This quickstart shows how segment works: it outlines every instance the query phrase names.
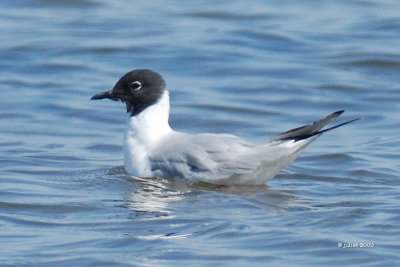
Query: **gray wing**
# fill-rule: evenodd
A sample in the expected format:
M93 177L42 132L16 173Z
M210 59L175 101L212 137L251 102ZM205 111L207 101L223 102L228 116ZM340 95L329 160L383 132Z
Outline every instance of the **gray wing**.
M168 178L179 178L188 180L192 182L205 182L221 184L263 184L266 180L271 178L279 172L282 168L295 159L300 152L311 142L313 138L296 142L292 141L278 141L255 145L254 143L247 142L237 137L230 135L216 135L212 134L190 135L179 133L173 133L164 139L160 144L151 154L149 158L153 175Z
M256 145L252 143L241 140L240 138L229 135L215 135L211 134L193 135L189 135L178 133L173 133L162 142L151 154L149 158L153 175L168 178L178 178L185 179L192 182L206 182L220 184L248 184L258 185L263 183L277 174L282 168L295 159L298 155L314 138L303 140L296 142L292 140L288 141L277 141Z
M250 170L254 169L254 164L250 162L240 160L239 156L256 145L245 141L233 135L227 135L207 134L191 135L180 133L173 133L164 140L151 154L149 158L151 163L151 167L154 174L166 177L189 177L193 180L203 180L206 176L210 179L217 179L220 177L225 177L240 170Z
M314 140L322 133L352 122L356 119L322 130L320 129L344 112L338 111L314 123L279 134L272 138L271 142L256 145L231 135L219 135L211 134L191 135L174 132L162 140L149 156L152 171L154 175L169 178L182 178L194 182L198 181L222 184L262 184L273 177L284 167L291 162Z

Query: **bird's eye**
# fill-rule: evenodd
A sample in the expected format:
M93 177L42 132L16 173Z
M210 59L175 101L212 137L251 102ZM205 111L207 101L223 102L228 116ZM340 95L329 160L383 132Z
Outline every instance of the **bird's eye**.
M141 82L137 81L135 81L131 83L130 88L134 90L139 90L143 87L142 86Z

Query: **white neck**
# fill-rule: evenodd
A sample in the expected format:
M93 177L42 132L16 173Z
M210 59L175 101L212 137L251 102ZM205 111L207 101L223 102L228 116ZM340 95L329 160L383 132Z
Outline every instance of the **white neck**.
M138 176L144 176L151 175L147 157L149 152L157 143L160 139L172 131L172 130L168 123L169 115L169 95L168 91L165 91L161 98L157 103L150 106L135 116L130 116L130 113L128 113L124 142L124 159L126 171L130 174Z

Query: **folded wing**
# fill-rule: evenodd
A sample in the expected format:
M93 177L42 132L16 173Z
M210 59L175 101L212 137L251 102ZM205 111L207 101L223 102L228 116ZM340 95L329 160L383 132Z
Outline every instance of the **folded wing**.
M230 185L234 184L257 185L264 184L266 180L273 178L283 168L296 159L299 154L314 140L321 134L359 119L353 119L323 130L326 125L345 111L341 110L333 113L313 123L284 132L273 137L270 142L259 144L247 142L235 136L229 135L208 134L192 135L174 132L164 140L160 146L155 149L149 157L152 171L154 175L169 178L184 178L194 182L205 182Z

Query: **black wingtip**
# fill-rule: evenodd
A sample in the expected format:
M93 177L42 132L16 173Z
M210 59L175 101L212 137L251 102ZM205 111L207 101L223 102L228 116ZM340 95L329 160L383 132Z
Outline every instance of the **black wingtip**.
M326 129L321 129L331 121L335 119L345 112L345 110L339 110L334 112L323 118L310 124L287 131L277 135L271 140L276 141L284 141L289 140L298 141L303 140L309 138L313 136L319 135L328 131L338 128L342 126L361 119L360 117L344 122Z
M298 137L291 139L294 140L295 142L310 138L311 137L323 134L324 133L340 127L351 123L361 119L361 117L357 117L357 118L341 123L333 126L326 129L315 132L311 134L305 135L303 135L297 136Z
M340 110L333 113L334 114L336 115L339 116L345 112L345 110Z
M356 121L361 119L361 117L357 117L357 118L347 121L331 127L317 132L314 134L319 134L335 129L345 125Z

